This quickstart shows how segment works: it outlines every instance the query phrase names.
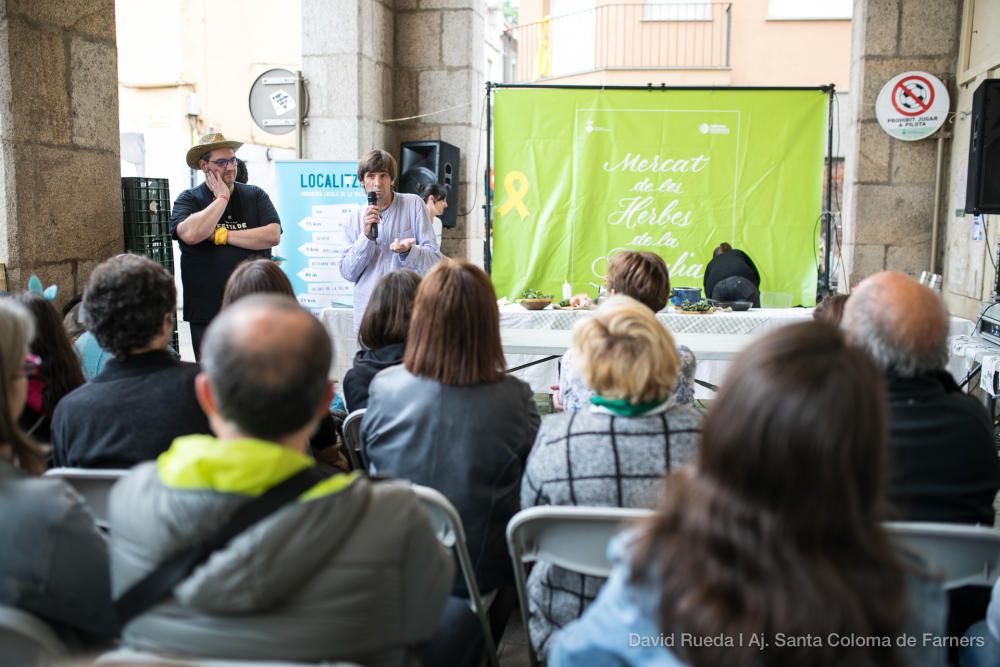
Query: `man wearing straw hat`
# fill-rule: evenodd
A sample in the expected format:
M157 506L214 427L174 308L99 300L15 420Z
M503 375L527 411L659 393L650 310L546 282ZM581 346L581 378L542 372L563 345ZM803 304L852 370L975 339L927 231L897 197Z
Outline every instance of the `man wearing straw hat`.
M195 356L199 358L201 339L209 323L220 310L226 281L237 265L250 258L271 258L271 248L279 243L281 230L279 217L267 194L260 187L236 182L237 166L235 151L243 144L225 138L220 132L201 136L199 143L187 151L186 160L189 168L204 171L205 183L180 193L173 205L170 223L170 234L180 245L184 319L189 322Z

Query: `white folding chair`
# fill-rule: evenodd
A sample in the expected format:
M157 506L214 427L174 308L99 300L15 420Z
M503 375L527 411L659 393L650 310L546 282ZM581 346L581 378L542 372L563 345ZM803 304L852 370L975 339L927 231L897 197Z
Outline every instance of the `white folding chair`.
M430 516L432 525L440 541L455 552L469 595L471 606L478 618L482 629L488 661L491 667L500 667L495 644L490 628L486 605L476 583L472 561L467 549L464 528L459 514L447 498L435 489L411 483L411 487Z
M94 517L97 524L106 529L108 517L108 504L111 488L121 477L128 473L128 469L94 469L72 468L54 468L47 471L44 476L62 479L68 483L79 493L83 496Z
M311 665L326 667L359 667L356 663L338 662L309 663L268 660L259 661L237 660L226 660L194 657L188 658L180 658L138 651L126 648L122 648L101 655L94 664L98 667L120 665L124 667L134 667L144 665L152 667L162 667L166 666L177 667L307 667Z
M342 427L345 446L353 468L363 472L367 472L361 457L361 438L360 431L362 423L362 419L366 411L365 407L350 413L344 421Z
M884 525L897 542L904 544L925 558L929 564L942 570L945 578L944 589L950 589L968 585L992 586L1000 573L1000 530L989 527L955 524L919 522L891 522Z
M65 647L47 624L38 618L17 608L0 604L0 655L3 659L3 664L33 666L53 664L66 653Z
M608 542L621 528L623 523L643 518L653 514L649 509L570 506L539 506L522 510L512 517L507 527L507 542L514 570L516 587L525 631L528 635L528 648L532 667L539 665L538 657L530 640L528 599L524 564L528 562L545 561L564 569L591 576L608 577L612 568L606 555Z

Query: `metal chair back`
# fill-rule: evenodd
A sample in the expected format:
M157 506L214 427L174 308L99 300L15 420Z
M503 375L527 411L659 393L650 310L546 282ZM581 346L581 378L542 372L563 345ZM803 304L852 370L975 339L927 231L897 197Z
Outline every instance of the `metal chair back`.
M921 555L930 565L943 571L945 590L968 585L993 586L1000 572L1000 531L991 527L923 522L891 522L884 525L895 540Z
M492 636L486 605L477 585L472 561L467 548L464 530L460 516L455 508L445 496L436 490L429 487L413 484L411 488L420 500L430 517L432 525L440 541L455 552L469 595L470 603L479 620L482 629L488 661L491 667L499 667L498 657L495 642Z
M363 417L366 411L365 407L351 412L343 423L343 435L347 452L353 469L365 472L367 472L361 453L361 433L360 431Z
M79 493L83 496L98 525L103 528L107 529L109 499L111 488L122 477L128 473L128 469L95 469L73 468L54 468L47 471L43 476L62 479L68 483Z
M57 660L66 654L66 649L50 627L40 619L31 614L10 606L0 605L0 654L3 658L3 663L11 665L37 666L55 664Z
M622 524L649 516L653 512L647 509L568 506L539 506L522 510L512 517L507 527L507 541L515 576L515 581L524 627L527 633L529 612L524 563L542 560L565 569L587 575L607 578L612 567L606 556L608 542L621 529ZM528 636L529 655L532 667L539 664L538 657Z

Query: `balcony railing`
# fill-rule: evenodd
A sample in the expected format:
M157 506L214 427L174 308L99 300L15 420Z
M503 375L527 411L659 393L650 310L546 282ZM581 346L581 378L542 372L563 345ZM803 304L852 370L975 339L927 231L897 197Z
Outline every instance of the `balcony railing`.
M671 2L670 3L603 4L587 10L546 18L537 22L515 27L511 32L517 43L516 82L532 82L603 70L724 69L730 65L731 3L698 2L676 3Z

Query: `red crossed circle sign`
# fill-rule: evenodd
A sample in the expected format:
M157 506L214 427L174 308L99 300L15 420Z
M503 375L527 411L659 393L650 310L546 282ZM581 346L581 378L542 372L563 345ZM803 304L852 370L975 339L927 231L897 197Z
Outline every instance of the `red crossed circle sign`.
M923 114L929 110L934 101L934 88L926 78L915 75L911 75L902 79L895 84L891 96L892 107L903 116L913 117Z

